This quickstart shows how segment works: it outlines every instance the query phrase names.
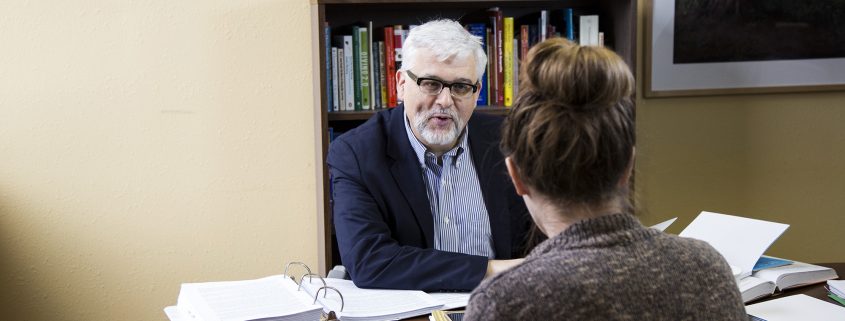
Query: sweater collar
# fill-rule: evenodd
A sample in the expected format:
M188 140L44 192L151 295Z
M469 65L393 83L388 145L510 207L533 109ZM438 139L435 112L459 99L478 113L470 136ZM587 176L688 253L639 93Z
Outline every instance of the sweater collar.
M553 250L570 249L585 247L608 247L624 243L628 243L649 238L660 233L660 231L644 227L637 218L629 214L617 213L582 220L572 225L556 236L541 243L529 254L528 258L542 255Z

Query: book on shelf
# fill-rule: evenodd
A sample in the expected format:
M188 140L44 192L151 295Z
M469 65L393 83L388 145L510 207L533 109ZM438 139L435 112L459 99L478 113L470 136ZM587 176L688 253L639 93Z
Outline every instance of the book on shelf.
M549 24L549 16L547 10L540 10L540 18L538 19L539 37L539 42L544 41L549 38L549 32L548 28Z
M599 15L580 15L579 34L579 44L583 46L599 46Z
M395 72L396 74L395 57L394 30L393 26L386 26L383 31L384 31L385 59L385 75L387 91L387 107L393 107L397 106L397 100L395 84Z
M491 78L490 85L491 89L490 94L489 105L497 105L503 103L504 97L503 52L503 15L501 11L498 7L494 7L487 10L490 29L490 39L491 49L487 51L488 59L492 61L490 72Z
M374 108L372 109L377 109L382 108L381 97L381 84L384 82L380 80L382 76L380 66L381 56L379 50L379 42L376 41L371 43L373 46L371 52L371 73L372 77L371 84L371 101Z
M519 51L519 39L512 39L513 47L512 53L513 61L512 84L513 98L514 102L519 92L519 70L520 66Z
M377 56L376 58L377 48L374 39L373 22L369 21L366 28L367 32L367 46L366 50L368 54L368 60L369 97L369 109L371 110L379 107L379 102L380 98L377 69Z
M565 37L571 41L575 41L574 32L574 16L572 7L564 9Z
M355 110L356 106L355 100L357 95L356 94L354 75L354 51L353 36L349 35L342 36L343 42L343 53L342 57L343 61L343 76L344 102L345 108L341 109L345 111L351 111Z
M514 39L514 21L513 17L503 17L503 60L504 64L503 77L504 83L503 104L506 108L511 106L514 98L514 84L513 80L514 68L514 57L513 53L514 49L513 43Z
M370 49L369 32L367 27L356 27L358 38L358 55L359 57L357 66L360 79L359 80L359 87L355 88L360 91L360 100L361 110L368 110L372 109L371 100L371 72L370 67L371 63L370 58ZM357 100L356 103L356 110L360 110L357 108Z
M379 108L385 108L389 106L388 104L387 83L386 85L387 80L386 71L387 73L386 64L386 50L384 41L378 41L378 49L379 57L378 61L379 79L379 85L380 101Z
M338 111L340 103L339 95L338 70L338 47L331 47L330 55L331 67L330 74L331 72L331 94L330 92L331 97L329 106L329 111Z
M327 278L305 275L299 279L299 284L289 276L282 274L257 279L219 282L191 283L182 284L176 306L164 308L170 320L213 321L236 320L319 320L321 315L334 312L341 321L393 320L429 314L438 309L451 309L465 306L468 299L469 293L445 294L429 294L422 291L402 290L360 289L350 280Z
M331 41L331 28L328 22L324 22L324 38L323 36L325 52L325 73L324 77L326 92L327 104L326 102L327 111L331 111L336 110L335 94L336 90L334 86L332 70L337 67L333 65Z
M486 25L482 23L472 23L467 25L468 32L474 36L479 37L481 44L482 48L487 48ZM485 72L481 77L479 82L481 86L480 92L476 103L479 106L483 106L487 105L487 90L488 92L487 83L487 76L488 72Z

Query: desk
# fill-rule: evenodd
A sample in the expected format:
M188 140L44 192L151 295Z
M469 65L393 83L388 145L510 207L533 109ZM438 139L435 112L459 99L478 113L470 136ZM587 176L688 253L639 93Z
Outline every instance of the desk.
M840 304L827 296L827 292L823 285L827 284L823 282L818 284L790 289L780 292L776 292L775 295L754 301L748 303L750 304L757 303L782 297L799 294L803 294L838 305ZM836 270L839 277L839 279L845 279L845 263L813 263L813 264L830 267ZM428 321L428 315L405 319L407 321Z

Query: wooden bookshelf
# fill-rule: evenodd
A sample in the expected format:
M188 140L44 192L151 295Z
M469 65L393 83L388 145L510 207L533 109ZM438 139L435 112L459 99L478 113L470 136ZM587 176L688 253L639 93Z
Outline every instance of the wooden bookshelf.
M632 71L636 71L636 22L637 0L546 0L542 1L530 0L487 1L471 0L452 1L444 0L317 0L317 7L319 38L314 40L319 43L320 81L321 106L314 106L321 109L323 188L325 239L324 261L326 270L339 263L339 257L333 238L332 220L329 190L329 176L325 161L328 151L329 137L329 127L345 130L353 128L363 123L378 111L348 111L328 112L327 100L326 73L326 45L322 28L326 22L340 34L353 25L363 26L372 21L374 30L378 31L385 26L399 24L407 26L421 23L436 18L447 18L459 20L463 23L488 23L487 9L497 7L507 16L515 17L515 25L536 23L540 10L549 10L550 24L557 26L559 31L563 29L563 9L572 7L576 14L599 14L599 28L605 35L605 46L614 50L628 63ZM475 112L480 112L504 115L508 109L501 106L478 106Z

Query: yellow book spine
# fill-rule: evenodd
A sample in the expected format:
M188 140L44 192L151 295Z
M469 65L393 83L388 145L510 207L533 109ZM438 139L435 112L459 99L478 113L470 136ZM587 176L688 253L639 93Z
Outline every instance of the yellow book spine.
M511 107L513 102L514 95L513 88L513 59L514 21L514 17L505 17L503 20L503 58L504 70L503 74L504 78L504 105L507 107Z

